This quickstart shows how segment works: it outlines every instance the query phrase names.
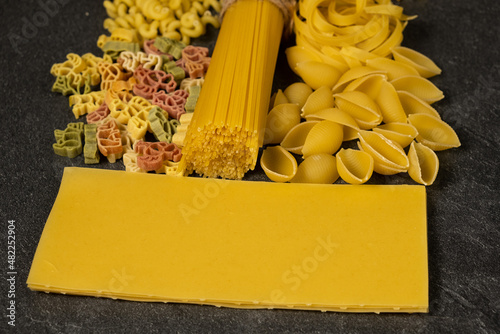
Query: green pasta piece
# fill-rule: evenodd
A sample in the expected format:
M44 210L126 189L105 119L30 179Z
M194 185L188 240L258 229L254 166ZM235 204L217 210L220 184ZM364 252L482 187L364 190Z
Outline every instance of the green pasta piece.
M74 76L57 76L55 82L52 87L52 91L60 93L64 95L76 95L87 94L91 92L91 76L87 75L85 82L84 80L82 86L82 80L78 80L78 83L73 82L75 81ZM79 75L81 79L81 75L77 74ZM83 87L83 92L81 91Z
M186 112L194 112L195 107L200 93L201 91L201 86L191 86L189 89L189 95L187 99L186 100L185 108Z
M172 138L173 133L175 133L175 130L172 125L168 120L163 114L161 108L155 107L149 111L148 115L148 119L150 123L152 131L157 140L165 142L170 143Z
M114 60L116 60L119 56L121 52L126 51L130 51L134 53L141 51L141 47L138 43L118 41L107 41L102 47L103 52L108 55Z
M83 125L82 121L77 123L69 123L65 130L55 130L54 134L56 142L53 146L54 152L58 155L73 158L81 154L83 149L82 144Z
M183 43L166 37L157 37L155 40L154 45L157 49L164 53L170 54L171 55L176 59L180 59L182 56L182 50L187 46Z
M84 128L85 137L84 154L84 159L85 164L96 164L100 162L100 157L97 142L97 124L86 124Z

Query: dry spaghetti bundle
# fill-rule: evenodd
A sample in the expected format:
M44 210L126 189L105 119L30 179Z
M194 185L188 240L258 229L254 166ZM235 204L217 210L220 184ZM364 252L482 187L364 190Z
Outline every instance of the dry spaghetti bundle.
M247 170L255 168L259 148L262 144L275 66L286 14L284 10L269 1L253 0L238 0L229 6L224 13L224 17L205 82L196 106L192 120L187 131L183 149L183 156L178 170L188 175L193 172L209 177L219 177L231 179L241 179Z

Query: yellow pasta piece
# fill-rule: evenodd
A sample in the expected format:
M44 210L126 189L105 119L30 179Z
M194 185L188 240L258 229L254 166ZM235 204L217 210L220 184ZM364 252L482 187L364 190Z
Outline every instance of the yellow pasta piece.
M262 156L260 162L261 166L265 173L272 181L279 182L285 182L289 181L296 175L297 171L297 162L294 156L290 153L280 146L274 146L272 147L268 147L263 151Z
M437 111L427 102L422 100L414 95L408 92L404 91L397 91L399 99L404 110L407 116L411 114L418 114L422 113L430 115L440 119L441 117Z
M361 129L370 129L376 126L382 122L382 115L378 106L368 95L359 91L346 91L334 95L335 100L335 104L339 109L344 111L351 115L354 118Z
M147 116L149 111L145 110L142 110L136 114L132 117L130 119L127 125L127 130L129 133L131 138L135 141L141 139L143 139L150 126Z
M408 146L418 134L417 130L413 125L406 123L395 123L389 123L377 126L378 127L373 128L373 131L381 134L388 139L399 144L400 146L404 148Z
M461 145L459 138L453 129L447 123L442 120L427 114L411 114L408 118L409 123L413 125L417 129L418 133L416 139L418 142L423 144L435 151L439 151L457 147Z
M309 95L306 101L301 110L301 117L307 117L307 115L315 113L317 111L333 107L334 103L334 98L330 88L327 86L322 86Z
M372 176L374 165L374 161L371 155L363 151L350 149L342 149L336 154L337 168L340 177L346 182L350 184L362 184L368 181Z
M396 90L406 91L431 104L444 98L443 92L439 89L431 82L423 77L417 76L402 76L390 82Z
M371 74L355 79L345 87L344 92L353 91L358 91L368 95L371 99L375 100L378 96L380 92L382 85L386 80L386 76L383 74Z
M69 98L69 105L73 107L72 110L76 119L83 115L91 112L96 110L104 102L104 98L105 92L103 91L96 91L86 94L81 94L71 95Z
M296 82L288 86L283 92L286 97L290 103L294 103L298 105L300 110L302 108L310 95L312 94L313 90L310 86L305 83L300 82Z
M357 79L373 74L385 74L385 72L366 66L360 66L362 67L357 67L349 70L342 74L335 86L331 89L333 93L337 93L341 92L345 89L348 84Z
M327 120L323 120L313 126L306 137L302 150L303 157L320 154L334 154L341 146L343 139L343 126L337 123Z
M275 144L280 143L288 132L295 126L300 123L300 116L299 105L292 103L287 103L285 104L280 104L273 108L269 113L267 117L266 123L266 127L264 135L264 144L269 144L271 143Z
M408 171L408 173L413 180L421 184L425 185L429 185L433 184L437 176L438 171L439 167L439 162L438 158L436 154L433 150L426 146L422 144L416 142L412 142L409 149L408 156L410 164Z
M339 175L337 170L336 157L328 154L318 154L316 155L312 155L303 160L298 167L296 175L290 182L295 183L305 183L328 184L334 183L338 179Z
M302 154L302 149L306 140L308 134L315 125L319 123L319 121L307 121L298 124L291 129L285 136L283 140L280 145L284 148L290 152L297 154Z
M397 93L395 89L392 84L386 81L382 81L380 91L375 101L379 107L382 115L382 118L385 123L398 122L406 122L406 115L400 101Z
M306 61L297 64L295 69L305 82L307 84L313 89L317 89L323 86L327 86L331 88L336 84L342 73L334 67L328 64L320 62L314 61Z
M415 68L422 77L427 78L437 75L441 74L441 70L431 59L424 55L416 51L406 47L399 46L392 49L392 54L395 60L401 63L406 64Z
M354 118L348 113L337 108L328 108L326 109L320 110L312 114L306 116L306 120L310 121L311 120L328 120L351 128L359 131L359 127Z
M295 69L298 63L309 61L316 61L321 62L322 60L318 55L302 46L293 46L286 49L285 52L287 59L289 67L297 74Z
M374 171L380 174L387 175L391 175L407 171L409 167L409 162L407 156L399 144L391 141L379 133L361 130L358 135L360 140L358 143L359 148L372 156L374 160Z
M404 63L395 61L387 58L378 57L373 59L369 59L366 61L366 65L372 68L385 72L389 80L393 80L399 77L404 76L412 75L416 76L420 74L418 71L412 67Z
M272 96L271 99L272 103L270 104L274 107L273 108L277 106L277 105L290 103L287 97L286 97L281 89L278 89L277 93Z

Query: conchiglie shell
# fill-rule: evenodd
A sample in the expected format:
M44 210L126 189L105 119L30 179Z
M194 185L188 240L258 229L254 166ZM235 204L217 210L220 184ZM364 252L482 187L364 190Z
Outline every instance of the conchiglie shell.
M337 169L340 176L344 181L350 184L362 184L368 181L372 175L374 166L374 161L371 155L363 151L350 149L342 149L336 154L337 164Z
M418 71L409 65L386 58L379 57L377 58L367 60L366 65L381 71L385 71L389 80L393 80L397 78L402 76L415 75L419 75Z
M359 127L354 118L348 113L337 108L327 108L306 116L306 120L327 120L338 123L347 127L352 128L359 131Z
M385 74L385 72L377 70L373 68L366 66L362 66L360 67L356 67L349 70L344 73L339 79L336 85L332 89L332 93L338 93L343 91L349 83L357 79L373 74Z
M411 124L417 129L418 133L416 139L418 142L423 144L435 151L439 151L457 147L461 145L460 141L457 135L450 125L440 119L427 114L411 114L408 118L410 124Z
M321 58L314 53L304 47L300 46L293 46L286 49L285 52L287 59L289 67L294 71L297 64L302 62L309 61L316 61L321 62Z
M436 117L440 119L441 118L438 112L428 103L420 99L414 95L408 92L404 91L397 91L401 104L407 116L411 114L424 113Z
M376 99L379 94L382 84L382 83L386 81L386 76L383 74L369 74L371 75L364 76L354 80L345 87L344 92L351 91L357 91L362 92L369 96L372 100Z
M290 85L284 90L284 94L290 103L294 103L298 105L300 110L303 107L307 99L313 92L312 88L305 83L301 82L297 82Z
M406 123L387 123L379 126L373 129L373 131L381 134L390 140L399 144L403 148L407 147L413 140L418 134L416 128L410 124Z
M418 76L404 76L391 81L392 84L397 91L402 90L410 93L427 102L431 104L444 98L443 92L436 87L432 82L422 77Z
M333 107L334 101L333 95L329 87L323 86L316 90L311 94L309 96L301 110L301 116L304 117L317 111L324 109Z
M277 89L279 90L272 96L270 101L271 107L272 108L276 107L278 105L283 104L290 103L285 95L281 89Z
M342 73L346 72L349 68L348 64L347 64L337 48L336 47L326 46L322 46L321 49L320 55L322 58L322 62L332 66L334 67Z
M336 84L342 73L334 67L330 65L321 62L311 61L307 61L296 64L298 65L295 68L299 75L304 81L307 84L313 89L317 89L323 86L327 86L331 88Z
M421 184L425 185L429 185L433 184L436 178L438 172L439 166L439 162L438 158L436 154L433 150L426 146L422 144L416 142L412 142L409 150L408 155L410 166L408 170L408 173L413 180Z
M316 121L307 121L298 124L291 129L285 136L283 140L280 145L285 149L290 152L297 154L302 154L302 149L306 140L307 135L314 126L320 122Z
M393 86L388 82L384 81L381 85L380 93L375 100L379 107L382 115L383 120L385 123L398 122L406 122L407 117L401 104L397 93Z
M326 154L334 154L341 146L343 139L343 126L337 123L327 120L323 120L316 124L309 132L307 136L302 149L302 153L305 157L317 154L325 153Z
M352 128L348 127L344 127L344 134L343 141L349 141L353 140L358 139L358 134L359 130Z
M339 175L337 169L336 159L334 156L326 154L320 154L307 157L298 167L296 175L290 182L295 183L305 183L328 184L334 183L338 179Z
M401 146L378 133L371 131L359 131L359 137L360 141L358 143L359 148L371 155L374 159L374 171L380 174L387 175L391 175L407 171L409 167L409 163L408 158Z
M271 143L276 144L280 143L288 132L296 125L300 123L300 115L299 106L295 104L291 103L285 104L280 104L275 107L271 110L267 116L266 124L266 128L264 134L264 144L269 144Z
M335 100L335 104L339 109L344 111L351 115L354 118L361 129L370 129L376 126L382 122L382 115L378 106L367 94L359 91L348 91L340 93L334 95Z
M289 181L296 175L297 171L297 162L294 156L290 153L280 146L274 146L272 147L268 147L263 151L260 163L261 166L268 178L276 182L285 182Z
M399 62L404 63L415 68L422 77L427 78L440 74L441 70L431 59L424 55L416 51L406 47L399 46L392 49L392 53L395 60Z

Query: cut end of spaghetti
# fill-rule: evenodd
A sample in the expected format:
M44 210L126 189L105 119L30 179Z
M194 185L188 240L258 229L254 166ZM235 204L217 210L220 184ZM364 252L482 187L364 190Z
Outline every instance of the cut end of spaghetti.
M247 171L255 168L259 149L263 142L263 136L279 46L283 29L283 17L279 8L269 1L251 0L239 0L226 11L202 90L197 103L191 123L187 129L179 171L186 175L194 172L207 177L220 177L228 179L241 179Z

